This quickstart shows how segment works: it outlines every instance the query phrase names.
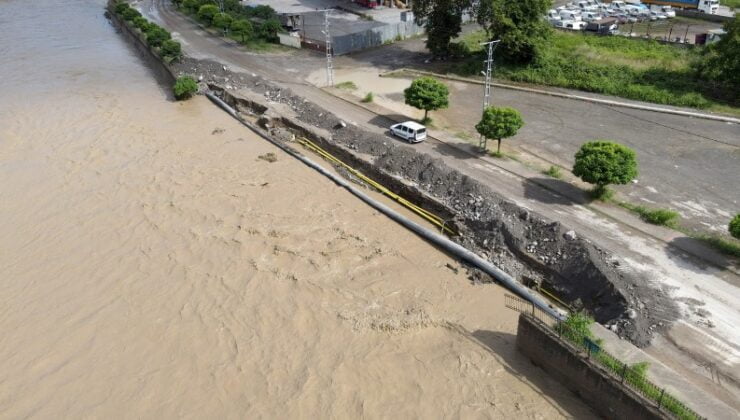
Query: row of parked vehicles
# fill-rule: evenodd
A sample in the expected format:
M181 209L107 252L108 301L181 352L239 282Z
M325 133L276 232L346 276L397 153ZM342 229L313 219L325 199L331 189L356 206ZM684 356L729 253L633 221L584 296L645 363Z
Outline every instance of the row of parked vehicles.
M557 28L575 30L589 30L601 33L616 33L618 24L636 23L643 21L656 21L668 19L677 16L671 5L658 5L653 8L641 3L628 3L620 0L616 0L609 3L603 3L598 0L581 0L576 3L570 3L548 11L547 17L549 22Z

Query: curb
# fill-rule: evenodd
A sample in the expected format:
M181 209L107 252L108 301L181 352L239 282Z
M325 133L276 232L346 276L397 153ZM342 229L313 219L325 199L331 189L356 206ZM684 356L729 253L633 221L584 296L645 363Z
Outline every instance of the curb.
M562 93L544 90L494 82L491 85L495 87L525 92L588 102L640 110L670 114L689 117L725 122L729 123L740 124L740 118L735 118L697 112L678 110L653 106L634 104L612 100L594 98L585 96ZM484 82L477 80L468 78L446 75L430 72L405 68L386 72L379 75L383 78L393 73L402 72L414 73L427 76L432 76L444 79L468 83L483 85Z
M726 270L740 277L740 271L736 270L733 266L724 266L720 263L702 256L690 250L670 243L663 239L606 212L587 204L579 204L599 215L618 224L634 230L645 236L658 241L664 244L668 247L685 253L700 261L717 268ZM487 164L493 166L557 195L566 199L572 200L569 196L551 187L532 180L525 176L496 164L488 159L472 153L446 141L428 134L428 138L430 138L483 161ZM329 89L323 88L318 88L324 92L351 105L358 106L363 109L374 114L388 119L392 121L402 122L372 109L364 104L354 102L349 99L336 94Z

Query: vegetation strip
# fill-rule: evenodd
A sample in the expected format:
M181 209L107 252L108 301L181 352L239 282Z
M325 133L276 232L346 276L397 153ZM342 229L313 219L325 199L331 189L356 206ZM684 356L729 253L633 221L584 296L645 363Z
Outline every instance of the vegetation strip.
M610 100L557 92L496 82L493 82L492 86L501 88L570 99L621 107L656 112L692 117L725 122L740 124L740 118L702 113L697 112L677 110L666 108L635 104ZM391 77L405 73L436 77L461 82L480 84L484 84L483 81L458 76L441 74L409 68L403 68L381 74L381 77Z

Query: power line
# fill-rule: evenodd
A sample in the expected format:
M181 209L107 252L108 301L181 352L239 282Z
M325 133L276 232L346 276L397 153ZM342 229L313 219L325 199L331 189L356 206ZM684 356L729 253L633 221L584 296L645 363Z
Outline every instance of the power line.
M484 73L485 77L484 95L483 102L483 113L489 107L492 85L493 56L493 52L501 40L496 40L483 43L479 45L487 45L487 58L484 62L486 65L486 69ZM479 141L479 147L483 153L487 150L487 138L481 134Z

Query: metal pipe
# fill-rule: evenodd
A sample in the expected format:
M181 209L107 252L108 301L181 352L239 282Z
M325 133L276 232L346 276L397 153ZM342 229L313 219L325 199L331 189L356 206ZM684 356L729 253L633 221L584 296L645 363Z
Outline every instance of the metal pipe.
M239 117L234 109L212 93L206 92L207 97L228 113L260 136L313 169L324 175L366 203L429 242L488 274L504 286L524 299L529 301L542 310L559 320L564 318L559 312L555 310L543 299L533 293L509 275L497 267L471 251L452 241L448 238L418 224L385 205L363 193L344 179L328 171L321 166L282 143L274 140L265 134L251 123Z

